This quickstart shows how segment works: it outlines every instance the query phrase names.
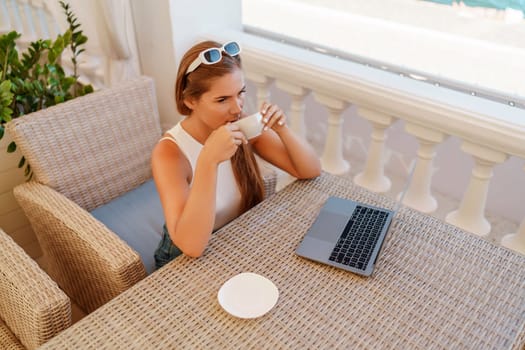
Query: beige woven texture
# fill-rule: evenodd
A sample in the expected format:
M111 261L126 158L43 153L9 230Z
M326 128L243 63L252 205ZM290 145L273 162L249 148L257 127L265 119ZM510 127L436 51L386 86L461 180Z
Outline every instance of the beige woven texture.
M0 349L35 349L63 330L71 325L71 304L69 298L40 268L7 234L0 229Z
M401 209L385 242L385 246L372 277L367 278L298 257L293 253L329 194L392 208L395 204L392 200L357 187L346 179L324 174L315 180L295 182L228 225L214 235L204 256L198 259L180 257L79 322L45 345L44 349L366 349L522 349L525 343L525 257L472 235L424 214L405 208ZM223 283L236 274L249 271L258 273L272 280L280 291L278 303L269 313L257 319L243 320L229 315L218 305L217 292Z
M45 256L49 274L86 313L92 311L145 277L146 273L138 254L113 233L90 215L89 211L135 188L151 178L150 158L152 149L160 137L161 132L153 81L144 77L139 79L125 82L116 87L96 92L14 120L7 125L7 129L32 167L36 180L16 187L14 193L34 229Z

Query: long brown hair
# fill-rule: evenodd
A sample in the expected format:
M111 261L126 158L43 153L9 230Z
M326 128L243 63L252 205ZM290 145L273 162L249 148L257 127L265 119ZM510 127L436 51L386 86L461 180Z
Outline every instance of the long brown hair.
M188 98L200 99L201 95L209 90L211 83L214 79L233 72L236 69L242 69L240 56L231 57L227 53L223 52L221 61L211 65L202 64L195 70L187 75L186 72L189 66L203 50L214 47L220 48L222 44L212 41L205 41L195 45L187 51L183 57L179 66L175 87L175 99L177 108L180 114L188 116L193 111L184 104L184 100ZM250 144L246 145L242 144L237 150L231 160L234 175L241 194L241 213L249 209L264 199L264 185L262 177L252 149Z

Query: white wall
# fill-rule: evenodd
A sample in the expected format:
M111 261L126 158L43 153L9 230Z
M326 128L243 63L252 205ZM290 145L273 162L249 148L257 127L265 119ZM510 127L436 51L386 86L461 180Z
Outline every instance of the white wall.
M163 130L170 128L178 119L174 99L174 86L177 70L177 66L175 62L175 52L173 40L172 29L170 25L170 0L156 0L154 3L141 0L132 0L132 7L135 26L135 31L139 53L142 74L153 77L155 81L159 112L161 119L161 125Z

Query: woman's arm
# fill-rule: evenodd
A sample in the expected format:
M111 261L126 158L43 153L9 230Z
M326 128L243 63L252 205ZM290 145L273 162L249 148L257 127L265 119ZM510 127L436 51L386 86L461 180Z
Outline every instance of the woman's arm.
M185 255L196 257L201 255L207 243L214 224L215 214L215 194L216 172L210 163L206 170L206 164L197 165L192 186L189 185L192 179L192 169L188 161L174 142L162 141L155 147L152 157L152 169L154 178L163 208L166 226L172 241Z
M263 121L266 120L265 129L261 135L252 141L255 150L262 158L276 166L286 171L293 176L300 179L312 178L320 175L321 171L321 166L320 161L314 150L307 142L300 138L291 131L286 124L286 117L281 109L275 105L264 103L262 107Z
M198 158L192 181L192 170L189 162L175 143L165 141L158 143L153 152L152 159L152 171L163 209L167 228L172 241L185 255L196 257L201 256L207 245L214 227L215 219L216 187L218 167L219 163L231 157L239 147L231 133L241 133L228 125L220 128L212 133L206 142Z

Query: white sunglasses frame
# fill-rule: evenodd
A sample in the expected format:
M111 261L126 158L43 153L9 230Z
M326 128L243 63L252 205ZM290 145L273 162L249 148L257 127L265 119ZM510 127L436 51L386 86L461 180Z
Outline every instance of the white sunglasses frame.
M222 47L218 48L215 47L206 49L200 52L196 59L191 63L186 71L185 75L186 75L192 72L196 69L202 64L211 65L221 61L223 52L224 52L233 57L234 57L240 54L242 50L240 45L235 41L230 41L222 45ZM212 62L208 61L205 57L206 53L213 50L219 50L221 57L218 61ZM234 55L232 55L225 50L225 47L233 43L235 43L240 50Z

